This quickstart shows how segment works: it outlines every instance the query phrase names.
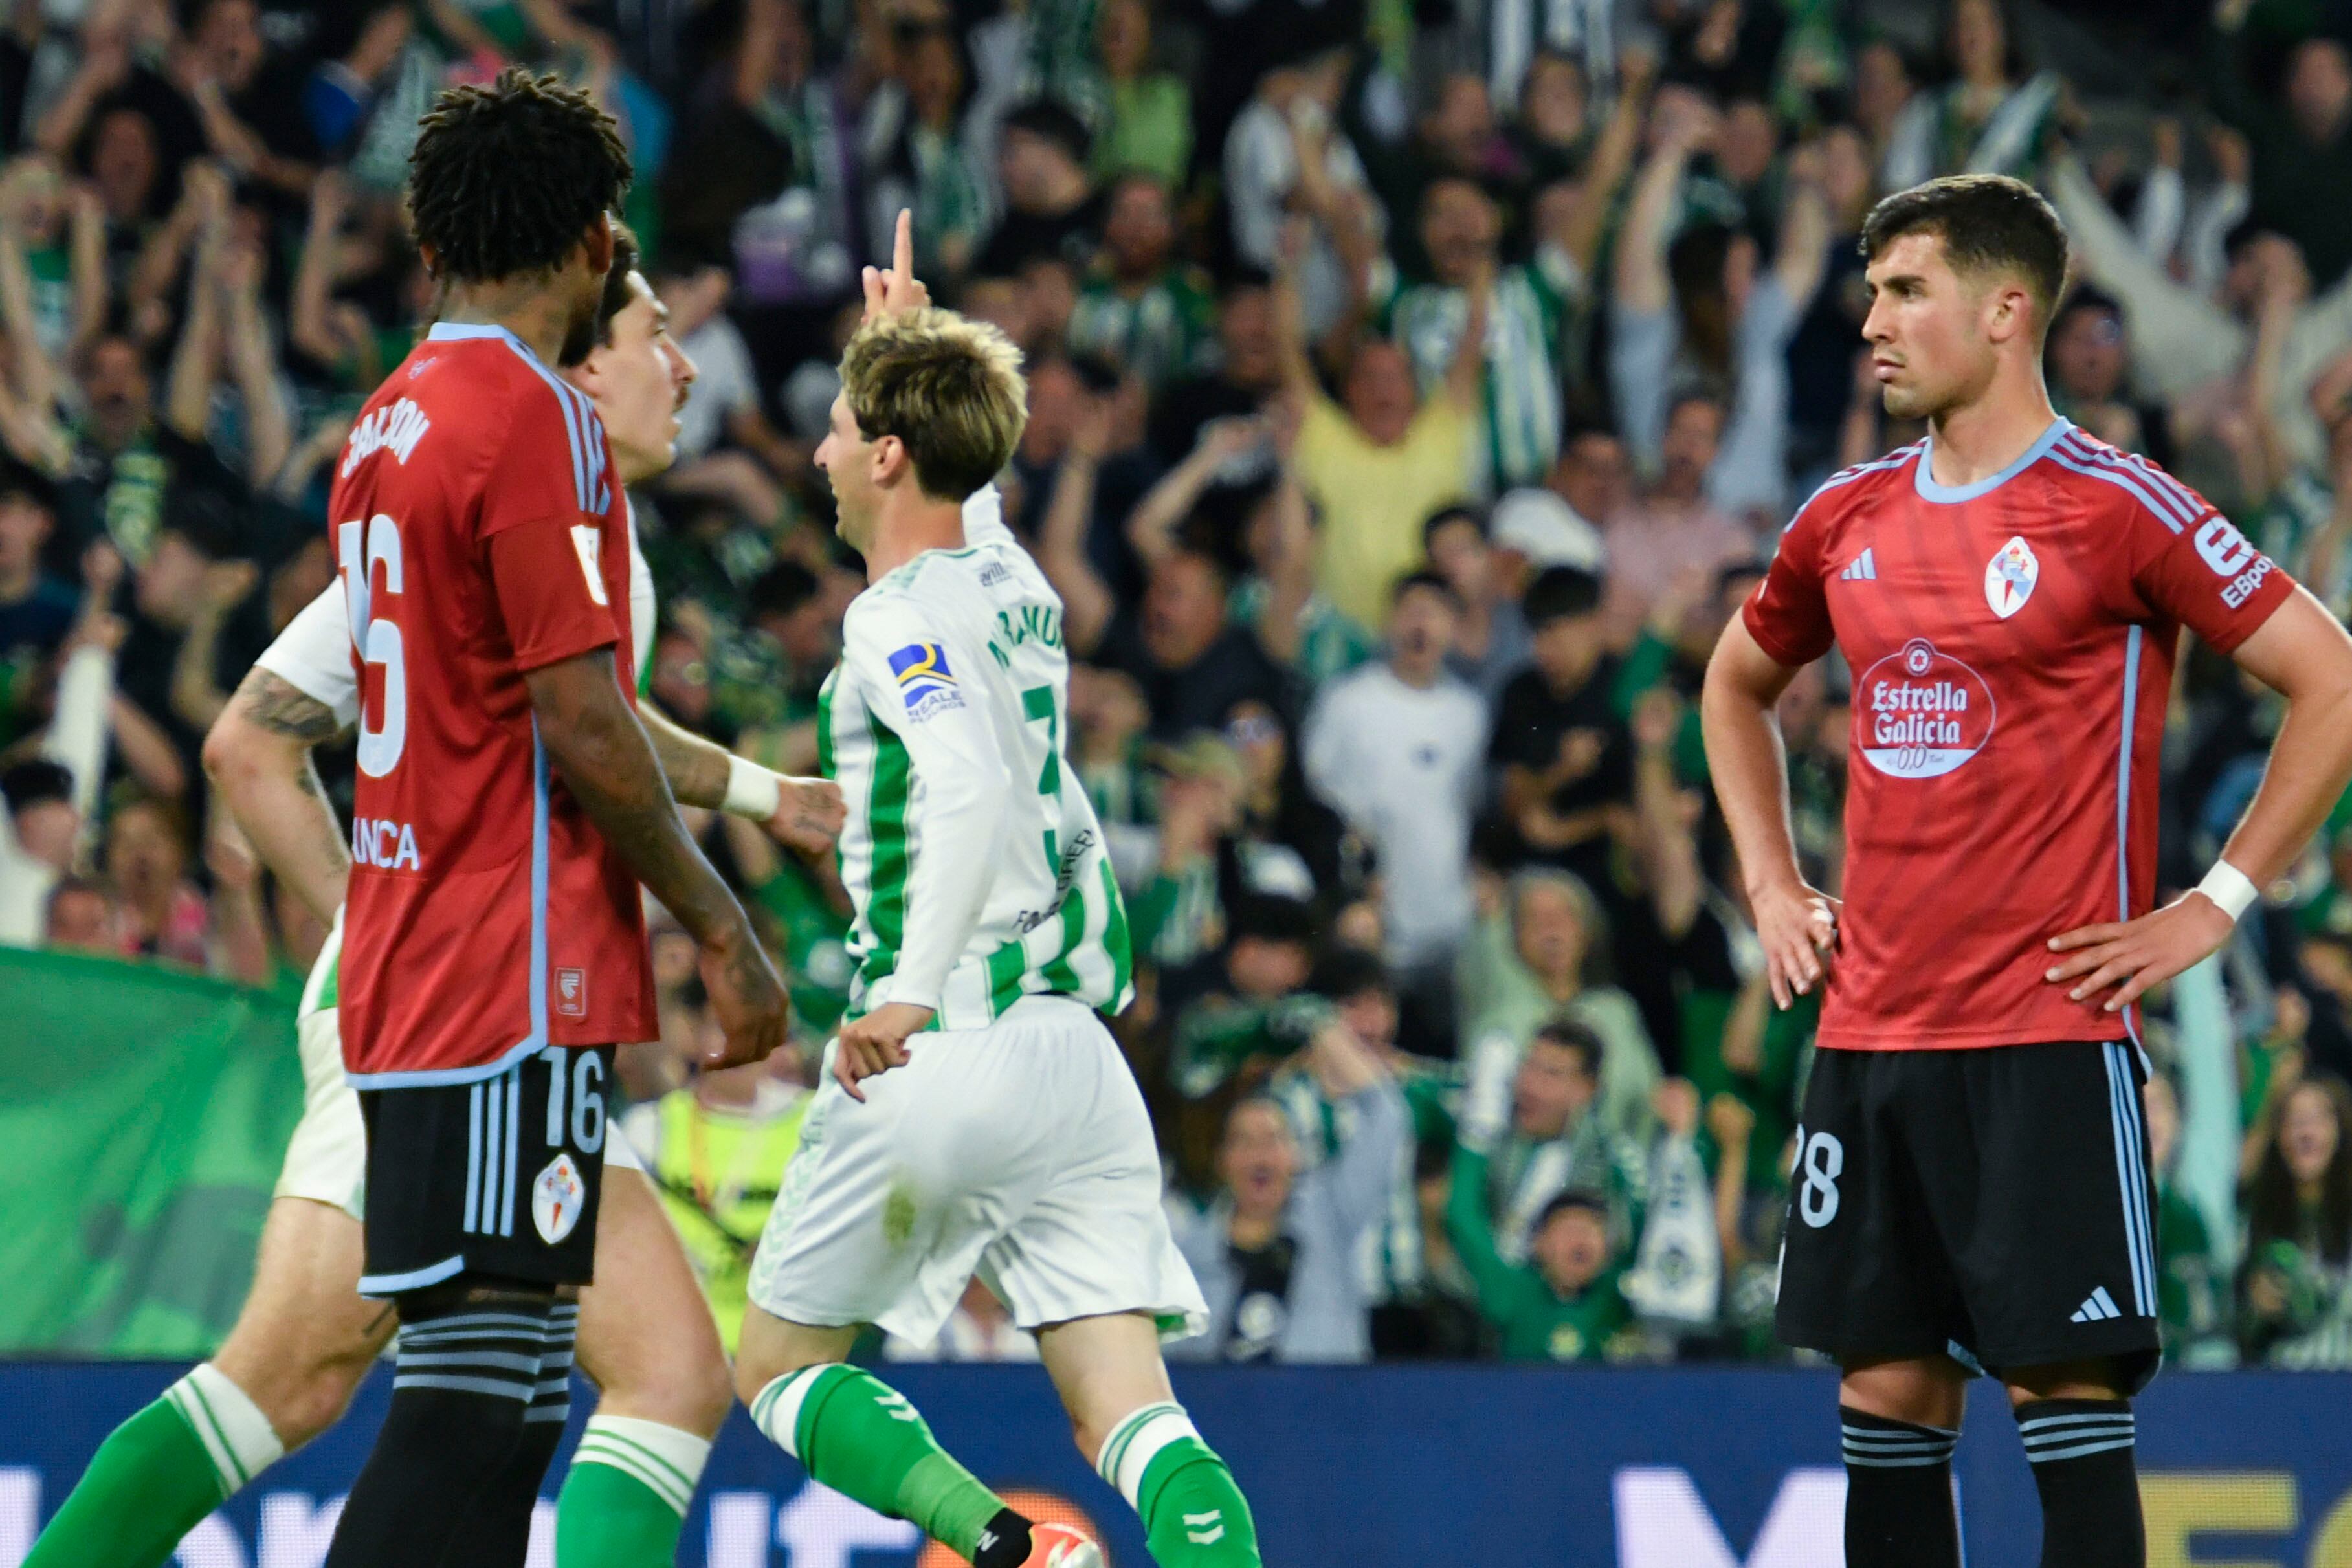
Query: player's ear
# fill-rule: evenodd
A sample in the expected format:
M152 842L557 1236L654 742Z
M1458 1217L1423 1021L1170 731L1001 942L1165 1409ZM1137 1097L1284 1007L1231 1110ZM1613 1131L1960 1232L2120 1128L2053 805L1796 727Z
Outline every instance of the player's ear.
M614 255L614 238L610 214L600 213L583 236L589 269L593 276L602 278L609 273Z
M877 486L886 487L896 484L911 466L911 458L903 441L895 434L884 434L873 443L873 478Z

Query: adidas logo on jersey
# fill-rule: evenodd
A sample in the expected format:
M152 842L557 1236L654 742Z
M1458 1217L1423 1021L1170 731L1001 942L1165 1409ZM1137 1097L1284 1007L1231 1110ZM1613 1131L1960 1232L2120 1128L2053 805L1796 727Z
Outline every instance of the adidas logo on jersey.
M1839 574L1841 580L1876 580L1878 576L1872 549L1867 548L1851 561Z
M2070 1316L2070 1322L2080 1323L2106 1321L2122 1317L2120 1311L2103 1286L2095 1289L2092 1295Z

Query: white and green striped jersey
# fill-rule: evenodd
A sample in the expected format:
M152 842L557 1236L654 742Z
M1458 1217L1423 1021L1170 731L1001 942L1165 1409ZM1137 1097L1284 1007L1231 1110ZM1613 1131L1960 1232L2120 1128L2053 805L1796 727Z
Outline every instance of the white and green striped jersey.
M1585 285L1572 259L1554 246L1545 246L1532 263L1505 267L1496 277L1490 300L1482 392L1484 480L1494 492L1543 482L1559 453L1564 407L1562 381ZM1388 303L1390 333L1411 359L1424 392L1435 392L1453 364L1470 309L1466 290L1424 283L1403 287Z
M822 689L819 720L820 768L841 785L849 813L838 844L841 873L853 904L851 1017L895 1001L933 1009L941 1030L983 1028L1024 994L1062 994L1116 1013L1132 998L1129 925L1097 817L1061 753L1067 717L1068 674L1061 601L1003 522L993 486L965 503L965 549L928 551L873 584L852 603L844 624L844 658Z

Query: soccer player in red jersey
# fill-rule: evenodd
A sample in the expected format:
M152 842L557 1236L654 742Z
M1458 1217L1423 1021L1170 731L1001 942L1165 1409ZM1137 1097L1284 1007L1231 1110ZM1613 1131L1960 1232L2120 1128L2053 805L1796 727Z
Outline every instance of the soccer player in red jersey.
M782 1040L783 991L742 910L687 833L614 651L631 647L625 501L593 406L551 370L568 340L592 333L614 247L610 217L631 172L609 117L556 80L510 70L489 87L451 89L422 120L408 191L420 254L443 291L439 323L362 409L335 477L330 512L362 693L353 832L340 984L344 1061L368 1130L362 1293L393 1301L401 1320L392 1406L330 1548L330 1568L507 1562L563 1427L581 1286L592 1279L612 1048L657 1033L639 882L693 934L732 1060L759 1060Z
M1764 582L1717 644L1703 696L1706 746L1780 1002L1823 985L1819 1048L1803 1106L1777 1313L1783 1339L1837 1357L1848 1479L1844 1558L1851 1568L1958 1568L1949 1460L1973 1367L2005 1383L2043 1502L2045 1568L2122 1568L2145 1563L2130 1399L2158 1367L2157 1283L2137 1000L2221 946L2257 888L2282 873L2352 779L2352 638L2206 501L2154 466L2091 438L2054 414L2042 381L2042 342L2065 277L2068 242L2054 211L2028 186L2002 176L1958 176L1890 195L1870 214L1862 237L1873 304L1864 327L1889 413L1927 421L1925 441L1831 477L1790 524ZM2261 791L2200 888L2154 908L2158 756L2171 673L2184 627L2288 698ZM1775 703L1796 671L1836 647L1853 674L1843 903L1804 883L1791 846Z

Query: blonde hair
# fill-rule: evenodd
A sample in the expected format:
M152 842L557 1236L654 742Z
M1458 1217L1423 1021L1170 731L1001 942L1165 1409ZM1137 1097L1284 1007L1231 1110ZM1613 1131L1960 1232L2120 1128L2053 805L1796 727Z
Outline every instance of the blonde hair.
M945 309L926 308L865 323L851 340L841 362L841 380L847 406L867 441L896 435L908 448L919 488L929 497L960 502L992 480L1008 464L1025 427L1027 410L1021 352L999 329Z

